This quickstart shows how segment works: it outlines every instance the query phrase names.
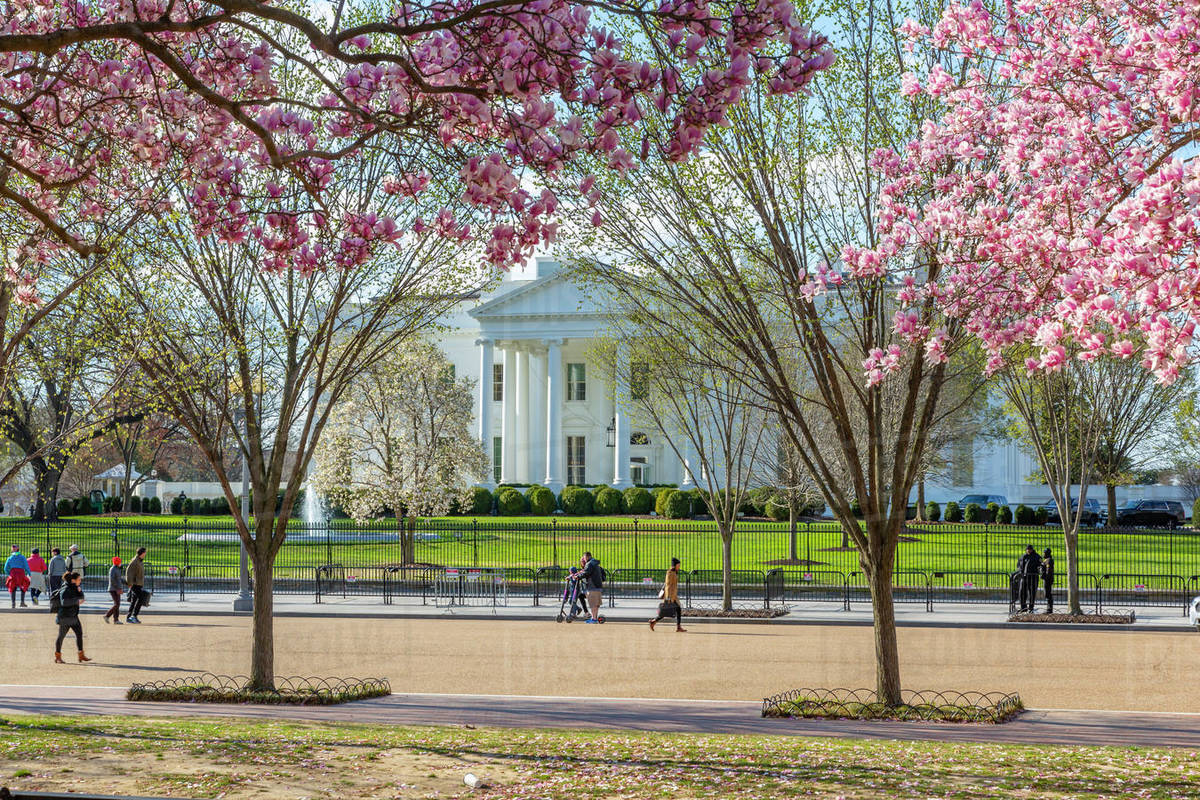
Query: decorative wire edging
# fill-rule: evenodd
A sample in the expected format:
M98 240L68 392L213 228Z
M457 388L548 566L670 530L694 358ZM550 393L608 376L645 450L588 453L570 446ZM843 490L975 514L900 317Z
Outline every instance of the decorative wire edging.
M268 690L251 688L247 676L231 676L203 673L195 675L131 685L126 699L137 701L235 703L314 705L329 705L387 695L391 694L390 683L383 678L353 678L275 677L273 689Z
M1024 708L1018 694L965 692L902 691L900 705L891 705L876 701L876 691L865 689L823 689L801 688L785 692L763 699L762 717L792 717L833 719L844 718L869 720L933 721L1002 723L1018 715Z

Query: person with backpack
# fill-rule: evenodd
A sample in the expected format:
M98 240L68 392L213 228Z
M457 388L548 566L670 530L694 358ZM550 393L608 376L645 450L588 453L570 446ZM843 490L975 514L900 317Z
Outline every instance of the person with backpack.
M39 548L33 548L28 561L31 600L34 605L38 605L40 596L46 589L46 583L45 574L47 569L46 562L41 558Z
M12 608L17 608L16 591L20 590L20 607L26 608L26 592L30 585L28 561L20 551L19 545L14 544L10 547L12 551L6 560L3 569L6 579L5 584L12 601Z
M88 560L79 550L79 545L73 544L69 547L69 552L66 558L66 568L68 572L77 572L82 576L86 574L86 568L91 565Z
M129 588L130 606L126 621L127 623L140 624L139 613L145 601L144 587L145 572L144 567L145 547L140 547L137 551L135 557L126 568L125 581Z
M108 623L110 616L114 624L120 624L119 613L122 595L124 591L125 583L122 573L120 557L114 556L108 575L108 590L114 604L105 612L104 621Z
M595 558L591 552L585 552L583 559L585 565L583 569L583 576L587 583L587 599L590 612L590 616L585 622L589 624L598 624L600 620L600 612L605 574L598 559Z
M681 623L681 608L678 591L680 559L672 557L671 565L665 576L663 589L660 593L661 601L656 618L649 620L649 626L652 632L655 628L655 625L665 617L673 614L676 619L676 632L686 632Z
M59 629L55 645L55 663L65 663L62 658L62 644L68 631L74 632L77 645L79 663L91 661L86 655L83 648L83 633L79 613L80 606L85 597L80 586L82 576L75 572L69 572L64 575L62 590L51 599L57 601L56 621Z
M56 547L51 549L52 557L47 566L47 577L52 605L55 601L52 599L57 596L61 589L63 581L63 577L68 570L66 560L59 548Z

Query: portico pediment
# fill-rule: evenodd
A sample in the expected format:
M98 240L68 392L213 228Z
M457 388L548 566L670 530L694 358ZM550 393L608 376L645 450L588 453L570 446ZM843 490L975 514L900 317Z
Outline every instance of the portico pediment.
M503 323L512 321L540 319L583 319L598 320L604 316L603 309L599 306L561 273L555 273L504 293L479 305L467 313L484 324L491 322Z

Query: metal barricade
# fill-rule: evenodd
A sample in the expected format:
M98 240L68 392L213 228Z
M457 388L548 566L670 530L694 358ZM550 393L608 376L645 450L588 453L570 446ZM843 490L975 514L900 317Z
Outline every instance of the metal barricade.
M892 591L893 603L923 603L926 607L926 611L932 613L933 607L930 574L920 570L895 570L892 579ZM862 571L852 571L846 575L847 597L847 609L852 595L856 600L871 601L870 589Z
M933 601L972 604L992 604L1003 605L1012 603L1011 573L1003 572L961 571L935 571L930 574L930 590Z
M713 604L722 601L724 589L724 576L722 570L695 570L683 573L682 598L686 608L700 608L702 603ZM732 570L730 577L730 592L732 604L737 605L765 608L767 604L764 574L756 570Z
M484 568L447 568L438 576L435 587L435 606L451 610L455 607L490 607L494 609L508 604L507 580L504 569Z
M801 569L772 569L767 576L768 583L773 580L777 580L780 590L780 599L785 603L790 600L797 602L833 602L842 605L844 610L850 611L849 597L847 589L847 576L840 571L828 570Z
M1102 611L1105 604L1123 606L1154 606L1167 607L1180 606L1186 616L1190 596L1187 581L1183 576L1167 574L1131 574L1109 573L1100 576L1098 584L1098 608Z

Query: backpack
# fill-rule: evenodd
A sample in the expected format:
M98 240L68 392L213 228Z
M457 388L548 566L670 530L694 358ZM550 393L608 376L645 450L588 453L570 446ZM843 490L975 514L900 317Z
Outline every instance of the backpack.
M51 613L57 613L61 607L61 594L66 585L65 583L55 591L49 593L49 604L48 608Z

